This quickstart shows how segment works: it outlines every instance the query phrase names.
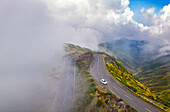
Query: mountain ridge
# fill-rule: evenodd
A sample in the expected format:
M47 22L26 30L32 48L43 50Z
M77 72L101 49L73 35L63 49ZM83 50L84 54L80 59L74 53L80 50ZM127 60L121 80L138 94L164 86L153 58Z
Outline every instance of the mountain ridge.
M152 93L153 92L159 96L157 99L160 102L167 106L170 106L170 96L167 94L170 94L170 81L169 83L170 77L170 53L168 52L160 54L157 52L156 51L153 55L152 53L145 55L147 54L144 55L142 47L145 47L143 46L149 43L147 42L142 41L136 42L139 40L133 41L135 40L121 39L120 40L110 41L112 42L107 42L99 44L100 49L106 53L108 53L111 55L123 64L127 70L133 74L134 76L138 78L140 82L141 82L151 89ZM131 57L127 52L131 53L131 55L134 55L137 54L142 56ZM122 44L126 43L126 40L129 46L127 46L126 47L123 45ZM140 47L135 50L136 49L132 47ZM131 42L137 44L132 44L131 46ZM125 48L124 49L124 50L121 49ZM133 51L133 52L131 51L132 49ZM135 45L138 44L140 45Z

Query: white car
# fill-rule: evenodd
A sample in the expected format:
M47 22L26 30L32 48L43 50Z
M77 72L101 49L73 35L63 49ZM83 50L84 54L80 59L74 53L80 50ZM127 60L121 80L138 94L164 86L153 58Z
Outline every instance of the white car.
M101 79L101 81L100 79L101 83L105 84L106 86L107 82L105 79Z

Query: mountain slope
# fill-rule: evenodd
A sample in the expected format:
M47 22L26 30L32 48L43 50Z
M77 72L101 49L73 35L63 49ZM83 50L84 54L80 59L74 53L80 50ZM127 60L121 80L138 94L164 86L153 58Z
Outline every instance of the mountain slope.
M105 55L105 59L106 65L111 75L120 82L127 87L135 92L140 94L151 98L154 99L155 95L154 97L154 94L151 93L149 88L148 88L144 85L138 81L138 79L133 76L126 70L122 64L113 58L112 58L107 55Z
M78 67L79 71L78 75L76 76L75 87L74 97L75 96L73 103L73 106L71 110L71 111L78 112L85 112L83 111L92 112L99 112L97 111L105 112L103 111L108 112L112 111L117 112L123 111L132 112L136 112L136 111L121 99L118 98L113 94L106 89L99 83L92 78L88 71L90 66L93 61L93 54L90 49L84 48L71 44L66 44L65 48L68 55L81 54L76 62L76 66Z
M101 51L103 51L107 53L112 55L112 56L123 64L127 70L134 74L139 80L141 82L151 89L151 91L157 95L157 100L167 106L170 106L170 81L170 55L168 55L168 53L165 55L155 55L158 53L152 54L153 53L144 54L143 51L143 46L149 43L145 42L147 41L142 41L123 39L119 39L121 40L116 40L111 42L107 42L99 44Z
M99 44L99 47L102 49L100 50L110 54L116 59L122 63L125 67L126 69L132 73L135 73L136 72L138 67L142 64L144 59L146 60L145 56L144 55L143 53L142 55L142 49L145 44L147 44L147 42L145 41L130 40L126 39L123 38L123 39L111 41L112 42L107 42Z
M88 71L89 71L89 68L94 59L93 57L93 53L89 52L87 53L82 54L76 62L76 65L79 69L79 74L76 78L76 84L75 98L72 110L74 112L85 112L83 111L90 112L112 112L125 112L123 111L130 112L136 112L136 110L135 110L123 101L122 100L118 98L106 89L99 83L93 79Z
M91 50L87 48L80 47L80 46L68 43L66 44L65 45L65 49L66 53L70 55L71 54L78 54L76 53L80 54L88 52L91 52Z
M170 91L170 55L165 55L167 56L163 56L148 62L146 64L141 67L140 67L139 71L136 75L137 78L139 78L139 80L151 89L151 91L157 94L157 96L159 96L158 100L159 100L164 104L167 106L170 106L170 95L169 97Z
M126 70L121 63L116 60L112 58L112 63L110 63L105 57L107 64L107 66L111 74L122 83L129 88L134 91L138 93L148 97L151 98L155 99L155 96L157 101L162 103L167 106L169 106L168 99L167 97L169 97L168 95L168 91L163 91L157 92L155 91L151 88L152 91L149 90L151 89L147 87L148 86L151 87L150 86L145 83L145 80L142 82L142 77L143 79L142 75L144 72L148 67L149 71L153 65L147 65L151 63L151 62L145 63L143 66L145 65L147 67L138 67L138 69L140 69L135 76L139 78L140 80L140 82L138 80L134 77L133 77L131 73ZM90 51L92 52L91 50L84 48L79 47L81 46L76 46L72 44L67 44L70 45L65 47L70 50L69 51L69 52L75 54L73 53L78 53L82 54L86 53ZM161 59L162 56L158 57L160 58L155 58L155 59L154 63L156 61L159 62L161 61L162 62L162 66L169 63L169 58L165 56L167 58L165 59ZM166 75L163 79L167 81L166 83L167 85L168 81ZM116 54L109 53L112 55L112 56ZM155 79L156 82L159 79ZM130 63L128 62L126 61L126 63ZM159 66L156 67L160 67L160 63ZM142 84L140 83L141 82L144 83ZM147 86L143 85L146 84ZM169 70L169 68L166 69ZM167 88L169 87L167 86L166 86ZM146 60L145 62L147 62ZM144 71L142 71L143 69ZM165 72L167 72L166 70ZM154 89L154 86L153 87ZM164 97L166 98L163 98ZM160 104L159 105L160 107Z

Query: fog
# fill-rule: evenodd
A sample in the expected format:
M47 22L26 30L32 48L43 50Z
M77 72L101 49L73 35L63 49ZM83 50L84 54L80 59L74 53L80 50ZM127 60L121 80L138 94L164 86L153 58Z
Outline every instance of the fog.
M56 82L58 81L48 80L51 74L52 68L56 67L57 62L62 55L64 55L62 43L64 39L61 38L59 43L58 40L60 38L56 38L55 33L53 22L49 17L48 19L48 13L45 5L40 2L26 1L12 0L14 1L5 0L7 1L0 1L0 25L1 23L0 30L0 92L0 112L36 112L40 111L45 112L50 108L51 100L49 94L51 94L51 98L56 92ZM43 73L47 70L50 70L51 72L47 73ZM52 93L47 93L51 91Z
M61 69L61 63L65 54L64 49L64 43L71 43L96 50L98 49L98 45L100 42L123 38L142 40L147 40L152 43L149 47L154 49L154 46L163 46L160 50L161 54L170 50L169 48L170 44L168 34L169 36L169 24L165 24L169 19L169 15L168 8L170 5L166 7L161 11L165 12L161 15L157 15L154 19L159 22L150 24L149 26L145 26L133 20L133 13L128 6L130 1L126 0L105 0L107 1L97 0L93 1L89 0L22 0L0 0L0 92L0 112L33 112L37 111L46 112L50 109L51 102L56 93L58 78L51 78L51 75L55 75L59 73ZM142 12L147 20L147 12L144 8L141 12ZM165 30L159 32L155 32L163 27ZM164 21L160 21L161 17L164 17ZM155 16L151 14L148 16Z
M98 35L95 31L86 29L77 29L65 24L58 24L51 15L49 8L46 3L41 1L35 0L28 0L30 1L22 0L6 0L4 1L0 0L0 64L0 112L46 112L50 110L53 100L57 92L58 79L52 77L61 73L61 67L63 60L63 56L65 55L64 48L64 43L68 42L90 47L97 50L97 39ZM90 35L94 37L89 40Z

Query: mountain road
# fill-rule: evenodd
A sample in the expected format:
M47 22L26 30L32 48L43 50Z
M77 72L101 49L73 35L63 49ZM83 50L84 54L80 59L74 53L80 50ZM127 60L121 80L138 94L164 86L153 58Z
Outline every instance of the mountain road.
M133 93L130 92L115 79L111 76L107 69L106 69L104 60L103 56L102 56L98 54L94 54L94 59L93 63L90 68L90 73L94 79L100 83L101 83L100 80L102 79L106 79L107 83L108 81L107 85L102 85L112 93L116 95L117 97L122 99L132 107L138 111L139 112L159 112L161 111L157 109L151 105L147 103L133 94Z
M78 58L78 55L73 55L75 56L70 56L66 58L64 62L61 76L60 81L59 87L55 97L53 101L52 106L50 112L70 112L71 110L72 105L74 96L75 84L75 76L76 72L75 63Z

